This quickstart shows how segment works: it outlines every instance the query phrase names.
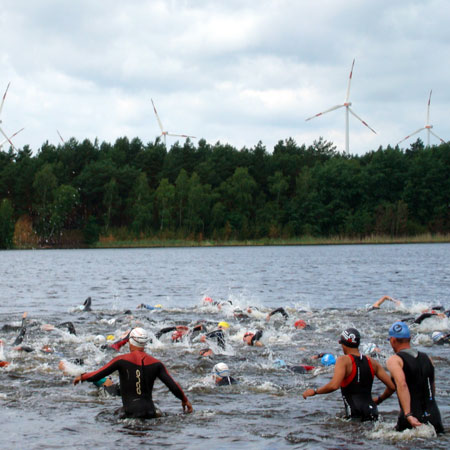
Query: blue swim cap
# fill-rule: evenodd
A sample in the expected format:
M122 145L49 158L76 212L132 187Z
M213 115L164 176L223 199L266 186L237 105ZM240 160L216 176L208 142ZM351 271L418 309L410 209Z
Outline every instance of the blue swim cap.
M403 322L399 321L397 322L396 322L390 327L389 332L389 337L400 338L411 338L410 331L407 324Z
M273 363L276 368L279 368L286 367L286 365L285 361L281 359L276 359L278 360L274 360Z
M335 357L331 354L327 353L321 359L321 363L326 366L330 366L335 364L336 362L336 361Z

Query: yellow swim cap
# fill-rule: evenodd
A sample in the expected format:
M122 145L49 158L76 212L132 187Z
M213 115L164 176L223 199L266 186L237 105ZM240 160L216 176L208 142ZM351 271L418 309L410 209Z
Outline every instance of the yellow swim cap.
M227 323L229 322L222 321L218 323L218 327L227 329L231 326Z
M107 335L106 339L109 341L111 341L115 339L115 336L113 335Z
M155 308L162 308L162 305L161 304L157 304L156 306L155 304Z

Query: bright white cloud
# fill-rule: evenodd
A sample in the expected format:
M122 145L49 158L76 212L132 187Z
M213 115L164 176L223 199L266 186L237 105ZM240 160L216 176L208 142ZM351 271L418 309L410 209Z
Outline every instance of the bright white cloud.
M450 44L449 13L445 0L395 2L380 0L338 2L334 0L303 1L299 0L240 0L218 1L194 0L107 2L48 0L36 2L4 0L0 14L2 48L0 52L0 90L11 84L2 115L4 129L11 134L22 126L26 128L15 140L18 147L28 144L36 151L45 140L58 144L57 128L66 139L70 136L113 142L119 136L139 137L145 142L152 140L160 133L149 99L154 98L165 127L172 132L193 134L214 143L219 140L239 147L253 147L261 139L270 151L278 140L292 136L301 144L309 145L320 136L332 141L342 150L344 144L344 110L339 110L308 122L304 118L344 101L351 62L356 58L351 94L354 111L379 132L375 136L352 116L350 123L350 147L352 152L362 153L396 142L425 123L428 94L433 89L431 120L438 135L450 140L450 128L446 113L450 102L448 53Z

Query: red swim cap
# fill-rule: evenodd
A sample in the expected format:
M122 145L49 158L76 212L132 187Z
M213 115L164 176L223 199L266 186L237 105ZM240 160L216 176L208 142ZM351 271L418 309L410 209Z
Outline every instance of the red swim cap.
M306 322L300 319L301 320L297 320L294 324L294 327L298 329L302 329L306 327L307 326Z
M213 301L211 297L205 297L204 300L204 302L212 303Z

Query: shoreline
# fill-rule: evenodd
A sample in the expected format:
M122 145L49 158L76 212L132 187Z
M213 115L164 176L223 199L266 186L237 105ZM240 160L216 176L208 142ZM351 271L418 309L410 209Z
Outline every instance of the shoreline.
M245 246L249 247L262 246L296 246L329 245L372 245L407 244L450 243L450 234L443 235L441 234L423 234L415 236L395 237L376 235L378 236L370 236L360 239L336 236L328 238L317 238L309 236L285 239L279 238L269 238L250 240L227 240L227 241L207 239L198 240L190 239L163 239L159 238L135 239L130 239L122 240L109 237L101 237L99 242L93 245L86 245L79 243L66 243L62 245L39 245L22 243L14 247L15 250L44 249L88 249L139 248L165 248L218 247L232 247Z

